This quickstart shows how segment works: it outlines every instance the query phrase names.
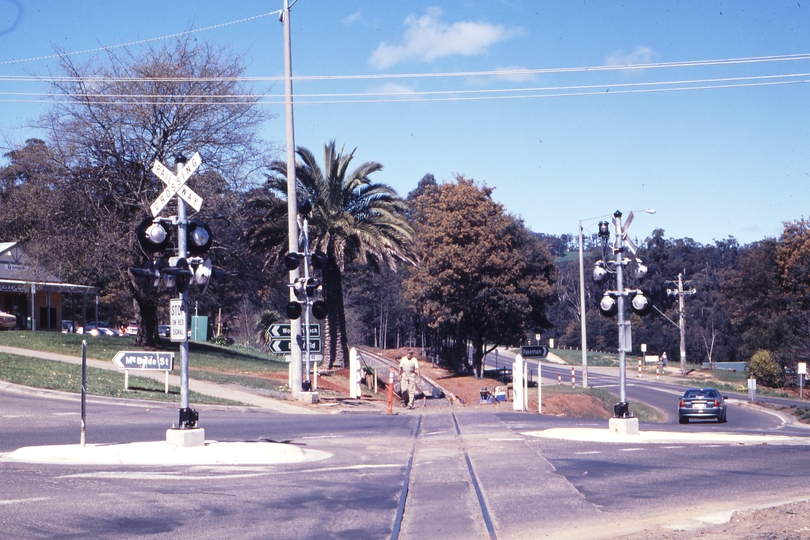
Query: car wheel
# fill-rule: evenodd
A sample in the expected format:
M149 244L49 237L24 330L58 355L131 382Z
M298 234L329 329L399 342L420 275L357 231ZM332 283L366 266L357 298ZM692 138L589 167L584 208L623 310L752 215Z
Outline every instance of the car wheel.
M682 424L687 424L689 421L690 420L686 417L679 417L679 423Z
M726 418L726 414L725 412L720 416L718 418L718 423L726 423L727 419Z

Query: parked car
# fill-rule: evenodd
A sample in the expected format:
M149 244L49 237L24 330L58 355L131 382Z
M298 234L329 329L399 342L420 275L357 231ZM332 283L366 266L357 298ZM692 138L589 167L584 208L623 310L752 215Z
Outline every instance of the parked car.
M89 330L85 333L94 336L103 336L116 337L120 335L118 332L110 328L100 326L95 328L92 328Z
M171 327L168 325L158 325L158 332L159 336L169 338L171 335Z
M138 333L138 325L137 321L130 321L126 327L125 326L124 331L125 335L130 336L136 336Z
M0 311L0 328L5 329L12 329L16 327L17 323L17 319L15 315L2 311Z
M688 388L680 398L678 411L679 417L679 423L683 424L688 423L690 419L716 419L720 423L725 423L727 419L727 409L725 401L726 397L722 396L715 388Z

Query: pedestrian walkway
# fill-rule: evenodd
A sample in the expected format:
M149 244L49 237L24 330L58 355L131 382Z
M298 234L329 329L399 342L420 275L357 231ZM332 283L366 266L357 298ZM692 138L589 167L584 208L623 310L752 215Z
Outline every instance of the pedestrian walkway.
M288 414L318 414L315 410L301 406L290 404L243 390L210 382L189 379L189 390L209 396L240 402L245 404ZM4 353L80 365L82 361L81 357L5 346L0 346L0 353ZM87 358L87 366L102 369L121 372L121 370L110 361L99 360ZM151 378L160 382L165 382L165 372L159 371L139 370L137 374L142 377ZM169 385L180 386L180 375L169 375Z

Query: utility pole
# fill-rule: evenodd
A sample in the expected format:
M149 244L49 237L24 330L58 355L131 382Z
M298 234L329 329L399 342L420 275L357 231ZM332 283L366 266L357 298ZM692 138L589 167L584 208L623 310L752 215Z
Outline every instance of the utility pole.
M296 170L293 105L290 14L289 1L285 0L281 16L284 30L284 59L285 81L286 127L287 183L288 223L288 247L289 253L297 253L299 246L298 207L296 188ZM302 324L300 318L290 320L291 328L291 373L291 394L294 399L298 399L302 390L302 350L301 343L296 337L301 336ZM289 283L296 283L300 276L298 267L289 271ZM294 290L290 289L290 302L295 300Z
M585 299L584 264L583 247L583 233L582 220L579 221L579 270L580 300L581 332L581 357L582 365L581 376L583 388L588 388L588 374L587 351L587 325Z
M691 281L684 282L682 278L682 273L679 273L677 282L669 281L666 283L677 284L678 289L667 289L668 296L678 296L679 306L679 320L680 342L680 365L682 374L686 374L686 356L685 333L685 326L686 322L684 300L684 296L695 294L697 289L692 288L684 291L684 283L688 285Z

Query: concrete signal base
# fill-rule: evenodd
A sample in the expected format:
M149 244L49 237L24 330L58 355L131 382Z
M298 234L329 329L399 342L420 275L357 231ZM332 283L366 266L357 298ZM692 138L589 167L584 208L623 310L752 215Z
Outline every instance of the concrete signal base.
M638 419L634 417L616 418L609 418L609 429L611 433L622 435L639 435Z
M301 392L299 395L299 401L300 401L306 404L315 404L319 403L319 397L318 392Z
M200 428L181 429L171 428L166 431L167 442L170 446L177 447L200 447L205 446L205 440L204 429Z

